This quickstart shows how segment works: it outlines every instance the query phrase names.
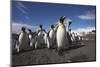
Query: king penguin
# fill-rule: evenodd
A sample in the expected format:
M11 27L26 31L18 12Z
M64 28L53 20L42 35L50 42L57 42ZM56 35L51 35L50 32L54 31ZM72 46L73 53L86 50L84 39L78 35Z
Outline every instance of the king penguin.
M72 40L71 38L72 42L75 42L75 34L76 33L72 32Z
M33 33L32 33L31 29L28 29L29 33L28 34L30 47L36 47L34 46L35 42L35 37L33 37Z
M42 27L42 25L40 25L39 28L37 35L35 46L36 49L42 47L43 45L44 43L45 45L44 35L44 31Z
M72 44L71 36L71 32L70 25L72 24L72 20L70 18L66 18L65 20L66 26L65 24L66 28L67 36L66 34L69 46L67 45L69 48Z
M22 29L22 31L19 36L18 41L16 46L17 50L17 52L21 51L22 50L27 50L28 48L28 43L29 39L28 41L28 35L26 31L25 27L22 27L21 31Z
M48 36L50 43L48 46L48 48L53 48L55 43L55 39L56 33L55 35L54 25L51 25L50 29L49 33L48 31L49 37Z
M59 22L56 34L57 46L57 48L59 55L62 55L62 49L63 51L65 44L66 46L66 40L67 42L66 37L67 39L66 34L66 28L64 24L64 20L66 17L65 16L61 16L59 20Z

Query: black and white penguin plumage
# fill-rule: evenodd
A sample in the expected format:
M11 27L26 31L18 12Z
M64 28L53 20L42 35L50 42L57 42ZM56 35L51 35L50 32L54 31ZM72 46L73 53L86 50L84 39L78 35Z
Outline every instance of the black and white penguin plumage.
M77 33L75 33L75 41L78 42L79 41L79 37Z
M28 35L26 31L25 27L22 27L21 31L22 30L19 36L16 46L17 52L21 51L22 50L27 50L29 46L28 43L29 39L28 41Z
M57 49L59 53L60 56L62 54L62 50L63 50L66 44L67 40L66 34L67 36L66 32L66 28L64 24L64 20L66 17L65 16L61 16L59 20L58 28L56 34L57 45Z
M47 33L44 29L44 34L43 39L44 37L45 44L47 44Z
M28 34L30 47L35 47L34 43L35 45L35 37L33 37L33 33L32 33L31 29L28 29L29 33Z
M73 32L71 33L72 37L71 38L72 42L75 42L75 33Z
M44 31L42 27L42 25L38 26L40 27L37 34L35 46L36 50L39 46L39 48L42 47L43 44L45 44L44 35Z
M55 43L55 41L56 37L55 39L56 35L54 28L54 25L51 25L50 30L48 33L49 37L48 35L49 43L48 48L53 48Z
M70 47L72 44L72 39L71 41L72 37L71 30L70 28L67 32L67 37L69 44Z
M44 30L43 35L44 33L43 39L44 37L44 43L48 49L50 45L50 38L48 33Z
M66 28L67 36L66 34L69 46L70 47L72 43L71 36L72 36L71 33L70 25L72 24L72 20L68 18L66 18L64 22L66 23Z

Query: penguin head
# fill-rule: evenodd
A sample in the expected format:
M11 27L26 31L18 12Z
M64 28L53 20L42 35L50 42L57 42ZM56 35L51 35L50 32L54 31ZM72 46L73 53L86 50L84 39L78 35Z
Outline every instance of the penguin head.
M25 31L25 27L22 27L21 31L22 30L24 33Z
M31 29L28 29L29 33L33 32L31 30Z
M51 25L51 29L55 28L54 27L54 25Z
M59 20L60 21L59 24L59 28L64 29L65 28L64 21L66 17L65 16L61 16Z
M61 16L59 20L61 24L62 23L63 23L66 17L65 16Z
M42 29L42 25L43 26L41 23L39 27Z

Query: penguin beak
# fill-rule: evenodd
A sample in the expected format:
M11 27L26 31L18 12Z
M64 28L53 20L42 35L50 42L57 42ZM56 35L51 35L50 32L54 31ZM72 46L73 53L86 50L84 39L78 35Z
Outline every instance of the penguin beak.
M66 16L63 16L63 20L65 20Z

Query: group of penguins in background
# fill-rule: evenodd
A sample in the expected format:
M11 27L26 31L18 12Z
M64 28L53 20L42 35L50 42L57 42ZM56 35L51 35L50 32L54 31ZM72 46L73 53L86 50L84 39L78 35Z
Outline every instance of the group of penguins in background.
M59 55L62 53L63 49L66 49L70 47L73 42L81 40L80 39L80 38L77 34L77 33L72 32L71 34L71 29L69 29L70 26L72 22L71 21L67 22L67 24L65 27L64 21L66 17L65 16L61 16L59 19L59 22L56 26L52 25L51 26L49 31L47 33L44 28L43 30L43 25L40 25L38 31L37 30L35 34L32 34L34 33L30 30L32 29L28 29L29 32L26 32L26 28L24 27L22 27L21 31L22 30L16 43L16 48L17 52L21 52L19 51L27 49L27 47L34 47L32 48L37 49L44 45L45 44L47 48L51 49L52 48L55 46L56 46L56 50L57 50Z

